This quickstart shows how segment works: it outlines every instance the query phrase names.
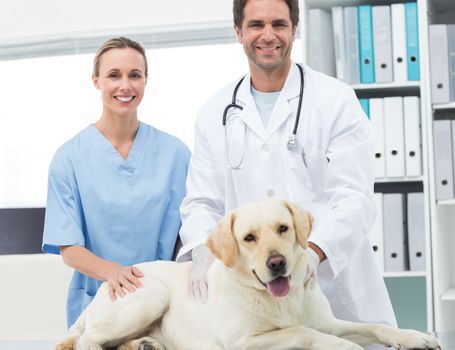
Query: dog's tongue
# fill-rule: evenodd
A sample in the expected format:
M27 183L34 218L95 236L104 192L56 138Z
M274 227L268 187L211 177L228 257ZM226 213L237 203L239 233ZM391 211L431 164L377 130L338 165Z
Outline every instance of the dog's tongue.
M289 277L279 277L266 284L267 288L268 291L274 296L278 297L282 297L286 296L289 292L290 288Z

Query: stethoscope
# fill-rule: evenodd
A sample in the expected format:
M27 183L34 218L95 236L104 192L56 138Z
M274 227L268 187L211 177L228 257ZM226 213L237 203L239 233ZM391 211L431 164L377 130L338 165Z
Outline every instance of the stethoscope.
M232 108L236 108L240 110L244 110L242 106L236 103L237 92L245 77L244 75L239 81L235 87L232 96L232 102L225 107L223 114L222 120L222 124L224 129L226 150L227 157L230 168L234 170L239 170L243 162L245 153L243 148L242 155L240 161L235 165L232 164L229 153L228 148L228 140L226 128L226 124L228 111ZM296 116L294 127L292 133L289 137L286 146L289 152L297 149L297 143L296 136L298 128L302 104L304 87L304 76L302 67L298 64L295 65L299 68L300 78L300 84L299 99ZM307 165L303 148L302 149L302 160L306 168ZM244 128L244 140L246 137L247 127L245 123ZM243 146L245 148L245 141Z

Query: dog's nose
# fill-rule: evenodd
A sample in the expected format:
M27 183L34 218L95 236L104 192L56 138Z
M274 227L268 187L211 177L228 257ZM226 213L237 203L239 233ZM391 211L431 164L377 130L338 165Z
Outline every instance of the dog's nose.
M277 255L273 255L268 258L266 264L269 269L275 274L280 274L285 272L287 262L285 256L284 256L280 254L275 254Z

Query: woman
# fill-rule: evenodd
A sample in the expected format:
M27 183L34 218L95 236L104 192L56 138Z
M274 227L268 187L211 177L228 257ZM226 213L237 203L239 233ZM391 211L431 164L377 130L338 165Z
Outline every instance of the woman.
M127 38L120 37L107 40L96 53L92 78L95 87L101 91L103 106L101 118L95 123L89 126L58 149L50 165L46 214L43 238L43 251L62 255L64 262L75 270L69 289L67 304L68 327L72 325L85 307L90 303L102 281L107 281L112 300L141 287L140 278L143 274L132 264L159 259L166 260L171 259L180 224L179 207L185 192L185 182L190 153L186 146L178 139L143 123L138 120L137 109L143 97L147 79L147 61L144 49L140 44Z

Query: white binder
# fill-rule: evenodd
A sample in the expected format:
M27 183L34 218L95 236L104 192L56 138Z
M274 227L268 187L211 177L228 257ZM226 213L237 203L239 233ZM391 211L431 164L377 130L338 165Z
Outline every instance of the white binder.
M320 9L309 9L309 64L311 68L315 69L315 70L334 77L336 76L333 38L332 19L330 13ZM321 45L321 43L326 43L326 45Z
M451 156L452 162L452 175L453 191L454 191L452 199L453 198L455 198L455 120L451 120L451 138L452 154L452 158Z
M422 175L422 157L421 134L420 100L419 97L413 96L408 96L403 98L404 124L405 138L405 154L406 176L410 177L414 177Z
M370 118L372 127L374 134L374 138L375 176L377 178L385 178L386 176L385 146L384 124L383 98L372 98L369 100L370 106Z
M449 69L450 73L449 77L449 81L451 96L451 101L455 103L455 25L453 24L447 26L448 36L448 47L449 59L448 57L449 63Z
M424 197L423 193L408 193L407 198L407 213L408 239L409 259L410 271L426 271L425 230L424 207Z
M333 7L332 10L333 35L334 39L335 57L336 77L342 81L346 81L346 56L345 41L343 19L343 7Z
M370 240L373 250L374 255L380 271L383 273L384 271L384 240L383 217L383 193L375 193L374 198L376 209L378 214L376 220L371 229L370 234Z
M448 103L450 100L448 55L447 29L447 25L443 24L436 25L430 25L429 32L430 58L431 87L432 103L438 104L439 103Z
M386 82L393 82L392 44L391 23L390 6L373 6L372 9L373 36L374 46L374 58L375 78L377 83Z
M435 120L433 123L434 158L436 190L436 200L454 199L453 173L452 146L452 141L451 120Z
M393 193L391 194L384 194L383 198L384 232L385 260L385 272L396 272L408 270L408 253L405 230L404 194L400 193Z
M404 140L404 128L403 105L403 97L386 97L384 100L384 127L385 143L386 177L405 177L405 172Z
M359 46L358 21L358 10L356 6L343 7L344 19L344 34L345 38L346 50L346 82L353 84L357 84L360 83L360 69Z
M392 38L393 66L394 82L403 82L407 81L407 64L406 41L405 12L405 5L402 3L398 4L392 4L391 7Z

